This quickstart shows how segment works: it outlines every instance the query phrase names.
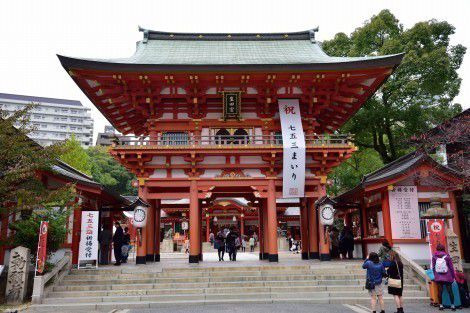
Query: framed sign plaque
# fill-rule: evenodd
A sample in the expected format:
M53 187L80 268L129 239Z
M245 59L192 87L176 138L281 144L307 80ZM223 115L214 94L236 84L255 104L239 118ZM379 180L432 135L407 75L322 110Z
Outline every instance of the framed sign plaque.
M241 95L242 91L222 91L223 101L223 117L224 121L232 119L240 120L241 106Z

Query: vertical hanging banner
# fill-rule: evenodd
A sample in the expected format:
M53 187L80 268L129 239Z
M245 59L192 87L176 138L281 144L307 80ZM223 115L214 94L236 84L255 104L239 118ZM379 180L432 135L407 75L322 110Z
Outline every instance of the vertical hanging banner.
M81 228L81 235L80 239L78 267L81 268L81 262L84 262L86 267L93 263L90 261L95 261L97 267L98 253L98 231L99 215L99 211L82 211Z
M429 239L430 248L431 252L431 256L436 252L438 243L439 244L443 244L441 245L447 246L446 242L445 229L445 224L444 220L440 219L429 219L428 221L427 219L427 224Z
M44 273L47 254L47 248L48 226L48 221L41 221L40 227L39 230L39 236L37 252L36 267L36 273L42 274Z
M303 130L298 99L278 99L283 142L283 198L293 198L304 197L305 181L305 156L306 152L305 147L305 138Z
M420 216L419 212L417 186L394 186L393 189L388 191L389 195L390 215L392 230L392 239L421 239Z

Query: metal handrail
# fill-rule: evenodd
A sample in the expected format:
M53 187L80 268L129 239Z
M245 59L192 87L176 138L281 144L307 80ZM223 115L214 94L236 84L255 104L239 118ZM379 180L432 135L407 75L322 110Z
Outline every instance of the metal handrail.
M163 137L155 139L144 138L138 139L115 140L115 146L173 146L178 147L185 146L189 146L193 147L198 146L202 147L213 146L232 146L236 147L242 145L246 146L247 145L253 146L260 145L275 145L282 146L282 136L275 134L277 135L220 135L198 136L188 136L185 138L173 138ZM344 145L350 145L352 139L351 135L343 134L339 135L305 135L305 143L307 146Z

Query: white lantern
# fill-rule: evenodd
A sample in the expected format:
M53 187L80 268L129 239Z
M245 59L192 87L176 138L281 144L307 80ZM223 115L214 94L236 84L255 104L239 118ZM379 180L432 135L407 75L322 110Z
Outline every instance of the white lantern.
M218 220L217 216L214 216L213 221L215 222L219 221Z
M331 204L324 204L319 207L320 212L320 221L322 225L333 225L334 219L335 210Z
M133 213L133 225L138 228L145 227L146 223L147 215L147 207L141 206L136 206Z

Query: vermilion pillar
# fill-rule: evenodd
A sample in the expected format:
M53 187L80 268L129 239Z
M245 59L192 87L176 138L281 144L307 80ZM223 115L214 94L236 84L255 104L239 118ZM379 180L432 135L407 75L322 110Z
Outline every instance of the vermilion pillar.
M154 262L155 237L155 201L150 201L151 205L148 209L147 215L146 236L146 243L147 243L146 247L147 251L146 256L146 261L149 262Z
M240 226L241 230L240 228L240 234L243 238L244 234L244 232L245 224L244 218L242 215L240 218L240 224L241 228Z
M73 222L72 243L72 264L74 265L78 265L79 252L79 248L81 232L81 214L82 210L80 205L79 207L75 208L73 214ZM4 225L8 225L6 224L1 224Z
M210 242L210 217L208 216L206 216L206 242Z
M160 262L160 243L161 223L161 204L160 200L156 200L155 211L155 242L154 253L155 257L154 258L155 262Z
M320 260L323 261L329 261L331 260L330 253L330 245L329 234L327 226L321 225L319 225L319 240ZM322 197L326 195L326 190L324 185L322 185L321 188L321 195ZM321 214L320 210L318 210L318 220L321 221L319 214L320 215Z
M301 258L306 261L309 257L309 244L308 227L309 223L308 218L308 213L307 208L303 200L300 206L300 217L301 239Z
M309 239L309 259L319 259L319 252L318 229L318 221L315 203L314 199L307 199L307 207L309 219L308 229Z
M136 251L136 264L146 264L147 254L147 243L146 230L149 223L148 214L147 217L147 224L146 226L141 228L137 228L136 232L137 236ZM147 201L147 190L145 186L141 187L139 187L139 197L145 201ZM152 209L148 208L147 212L148 212Z
M277 218L276 203L275 182L273 178L268 181L268 188L267 211L267 226L269 242L268 241L269 249L269 262L278 262L278 257L277 234Z
M262 216L263 220L263 238L264 242L263 243L264 249L263 256L263 260L268 260L270 251L269 246L268 226L267 209L267 204L266 199L263 199L263 208L262 206L263 214Z
M259 249L259 259L262 260L264 259L264 251L265 253L264 246L264 241L265 243L264 236L264 221L263 216L262 205L260 204L258 208L258 226L259 224L258 231L258 237L259 243L258 241Z
M390 210L389 201L389 194L388 190L386 190L382 192L382 213L384 232L385 238L393 247L393 241L392 237L391 224Z
M199 211L199 204L198 197L197 182L194 180L190 180L190 201L189 224L190 248L189 263L198 263L200 258L200 225L201 221Z

